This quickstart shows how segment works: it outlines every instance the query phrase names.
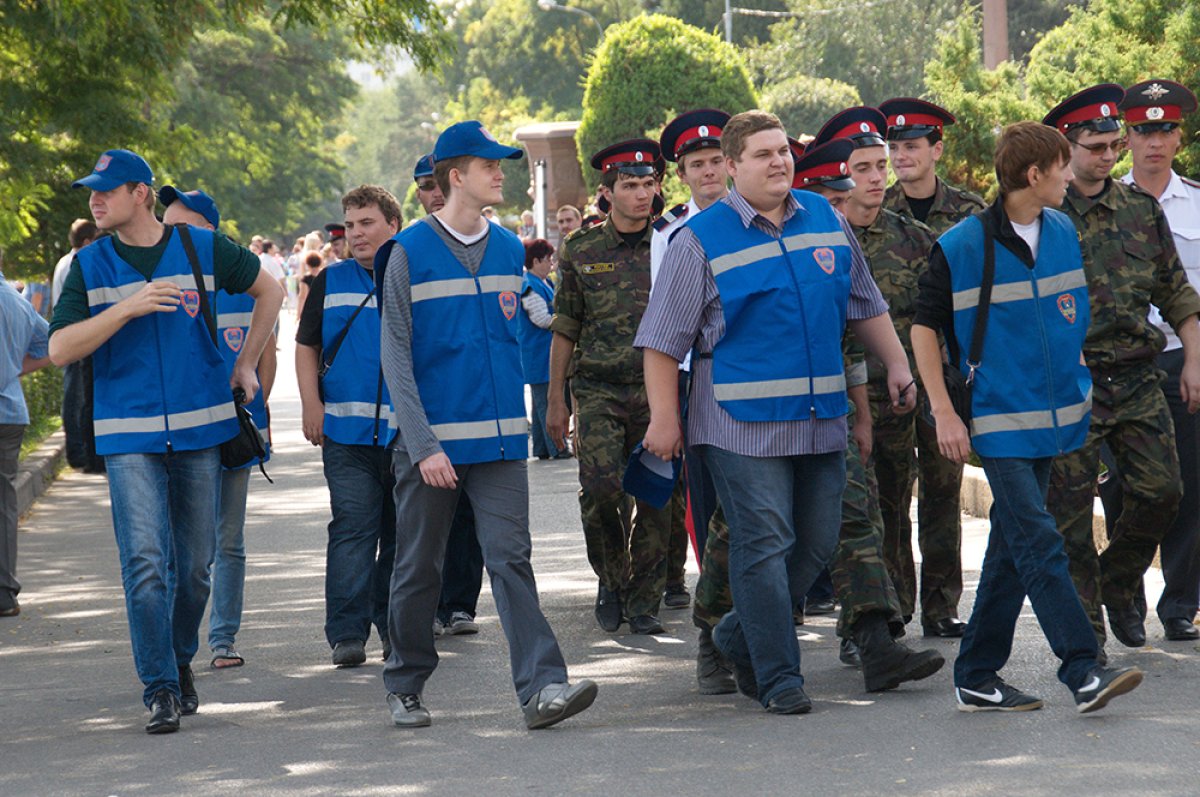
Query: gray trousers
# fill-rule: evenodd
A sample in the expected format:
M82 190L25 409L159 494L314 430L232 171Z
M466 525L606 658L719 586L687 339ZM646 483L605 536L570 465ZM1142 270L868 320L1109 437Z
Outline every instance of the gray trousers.
M389 692L420 694L438 662L432 627L441 594L443 561L459 494L465 492L475 513L476 529L499 617L508 641L513 682L522 705L549 684L567 682L567 670L556 639L540 607L530 556L527 465L525 461L501 461L457 466L458 487L452 490L427 486L405 451L395 451L393 462L397 526L396 549L390 592L388 619L392 653L384 667L383 680Z
M0 424L0 608L10 608L20 590L20 585L16 578L17 552L17 526L18 516L15 485L21 444L26 426L22 424Z

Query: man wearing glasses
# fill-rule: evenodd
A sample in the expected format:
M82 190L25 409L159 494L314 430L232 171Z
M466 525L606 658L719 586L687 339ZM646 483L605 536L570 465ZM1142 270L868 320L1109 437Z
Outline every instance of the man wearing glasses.
M1138 186L1157 199L1169 223L1176 248L1191 287L1200 286L1200 183L1178 175L1171 166L1182 142L1181 119L1197 109L1197 99L1189 89L1171 80L1151 79L1128 88L1120 107L1125 115L1133 168L1121 181ZM1149 318L1167 337L1166 349L1157 357L1157 365L1168 376L1161 386L1172 415L1184 491L1176 521L1161 539L1162 568L1165 587L1156 609L1168 640L1183 641L1200 639L1200 630L1193 623L1200 601L1200 455L1200 422L1185 408L1180 388L1186 358L1181 342L1152 307Z
M1109 176L1125 145L1118 114L1125 91L1113 83L1088 88L1057 105L1042 121L1064 133L1071 145L1071 169L1074 175L1063 205L1080 236L1088 282L1091 321L1082 352L1093 378L1093 405L1089 434L1083 447L1054 460L1047 503L1064 538L1073 580L1092 621L1103 654L1105 632L1100 607L1104 604L1112 632L1123 645L1136 648L1145 644L1145 629L1135 598L1161 538L1174 521L1182 491L1170 409L1159 385L1162 377L1154 359L1164 348L1165 336L1147 317L1152 304L1180 338L1183 352L1178 393L1189 414L1200 408L1200 298L1187 282L1167 221L1155 198L1137 186L1115 181ZM1105 442L1112 451L1122 480L1124 507L1114 526L1109 546L1098 556L1092 536L1092 518L1099 449Z

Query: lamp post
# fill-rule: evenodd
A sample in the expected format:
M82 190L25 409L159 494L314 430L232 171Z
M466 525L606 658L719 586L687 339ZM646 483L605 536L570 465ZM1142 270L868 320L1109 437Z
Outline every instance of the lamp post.
M592 14L580 8L560 4L557 0L538 0L538 7L544 11L550 11L555 10L577 14L585 17L591 21L596 27L601 39L604 37L604 28Z

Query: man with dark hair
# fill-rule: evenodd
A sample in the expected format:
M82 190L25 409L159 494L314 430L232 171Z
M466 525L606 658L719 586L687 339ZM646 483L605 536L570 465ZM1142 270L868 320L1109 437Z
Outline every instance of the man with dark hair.
M998 139L995 162L1001 195L985 213L965 219L940 238L920 282L919 303L911 334L915 357L925 385L941 452L954 462L965 462L973 446L981 460L995 499L991 512L991 531L974 606L954 668L955 694L960 712L1040 710L1043 701L1006 683L999 674L1009 659L1016 624L1027 594L1048 642L1061 663L1057 676L1073 693L1078 713L1094 712L1142 682L1139 669L1106 669L1098 663L1099 647L1069 576L1064 544L1047 509L1046 493L1053 457L1082 447L1088 435L1091 380L1081 361L1089 316L1087 282L1077 233L1068 217L1052 208L1061 203L1072 175L1067 143L1061 134L1031 121L1007 126ZM944 333L953 365L972 381L971 417L958 417L943 379L943 352L938 333ZM984 324L981 356L971 359L976 324Z
M388 592L395 548L396 517L392 494L394 484L389 447L396 434L393 408L380 364L380 319L373 268L376 250L402 227L401 206L391 194L380 186L364 185L350 191L342 198L346 235L353 257L324 268L312 283L297 329L296 372L301 397L304 435L314 446L321 446L332 515L329 525L325 585L325 633L336 667L355 667L366 661L365 645L373 624L379 634L385 660L390 648L388 629Z
M86 357L63 368L63 394L61 414L65 439L65 455L69 465L86 473L104 472L103 459L96 454L92 415L92 358ZM76 253L101 235L94 221L87 219L77 219L72 224L67 237L71 248L57 263L53 273L51 289L51 306L55 305L61 295L64 283Z
M730 525L730 576L734 605L712 632L715 645L733 663L738 689L775 714L807 713L813 705L804 691L792 611L832 555L837 540L845 475L846 386L840 341L848 323L869 350L886 363L890 395L898 408L915 400L907 359L849 226L819 195L792 193L793 163L787 137L777 117L758 110L734 115L722 131L722 148L735 189L686 224L673 239L634 344L643 350L647 388L652 414L643 445L667 461L683 447L678 418L677 366L689 350L696 350L688 419L690 443L699 447Z
M623 472L631 452L644 435L649 416L640 357L631 344L650 295L652 227L650 221L657 185L654 164L660 154L657 142L636 138L609 146L592 156L591 165L601 173L600 195L611 205L606 222L572 236L562 247L559 256L560 283L555 295L546 432L557 447L565 449L568 413L562 390L570 369L576 420L575 454L579 461L580 507L589 561L599 581L595 610L597 622L606 631L615 633L627 618L632 634L659 634L665 630L657 615L665 587L671 512L631 498L622 487Z
M51 325L50 356L60 366L94 354L96 447L105 459L134 656L151 717L145 728L150 734L178 731L181 714L195 714L199 705L190 664L198 646L198 631L209 593L208 569L216 536L220 473L219 445L238 433L231 388L240 388L251 401L260 389L255 369L283 302L283 290L264 272L251 252L203 229L166 227L154 216L153 174L144 159L126 149L103 152L92 173L73 184L91 190L89 205L98 227L113 234L79 250L71 267ZM232 376L215 343L201 309L221 290L252 295L256 303Z
M913 98L894 98L883 102L877 107L887 118L886 137L892 168L898 179L886 190L884 207L927 224L936 237L964 218L983 209L986 205L978 195L949 184L936 174L936 166L942 155L944 128L957 122L955 117L943 108L927 101ZM956 526L959 522L956 508L953 520ZM935 522L943 523L943 518L936 518Z
M1102 648L1106 637L1100 605L1104 605L1113 634L1124 645L1137 648L1145 644L1145 629L1137 600L1143 575L1151 564L1159 542L1174 521L1182 490L1170 408L1159 386L1162 376L1154 360L1164 347L1165 336L1147 317L1152 304L1177 334L1183 349L1179 393L1189 413L1200 407L1200 298L1187 282L1167 221L1156 199L1137 186L1114 181L1110 173L1125 145L1118 115L1125 91L1116 84L1102 84L1079 92L1052 109L1042 121L1062 132L1070 143L1072 179L1064 207L1078 231L1085 258L1092 317L1083 351L1094 382L1091 427L1085 444L1054 462L1048 501L1064 537L1075 583ZM1106 443L1115 458L1124 493L1124 506L1105 551L1098 555L1092 534L1093 505L1101 445Z
M441 589L441 568L455 508L461 495L469 495L477 518L477 531L508 646L514 686L529 730L547 727L587 709L595 699L597 686L586 679L572 686L557 640L540 608L530 557L526 422L517 331L523 248L516 235L482 218L483 207L502 198L501 160L523 156L521 150L500 144L477 120L454 124L440 135L434 149L435 175L446 199L445 207L396 235L377 253L384 301L381 361L394 398L399 432L393 454L396 489L398 551L392 576L389 621L393 650L383 674L392 721L398 727L430 726L432 717L422 701L423 688L438 661L431 627Z

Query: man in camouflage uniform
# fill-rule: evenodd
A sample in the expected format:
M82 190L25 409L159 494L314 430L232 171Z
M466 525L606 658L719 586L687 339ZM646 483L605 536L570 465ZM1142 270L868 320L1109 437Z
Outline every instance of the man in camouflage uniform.
M1200 329L1196 320L1200 299L1186 281L1166 219L1155 198L1136 187L1111 180L1110 173L1124 146L1117 108L1125 92L1115 84L1103 84L1078 93L1054 108L1042 121L1062 131L1071 143L1071 169L1074 175L1062 209L1070 215L1080 235L1088 281L1091 320L1083 352L1093 380L1091 427L1083 448L1055 459L1047 502L1064 537L1074 582L1103 649L1105 633L1100 607L1103 602L1115 637L1129 647L1145 645L1144 624L1134 602L1143 575L1152 561L1159 540L1174 520L1182 489L1171 414L1159 385L1163 375L1154 363L1165 342L1164 334L1147 319L1152 303L1180 337L1188 364L1181 375L1181 393L1193 413L1200 404ZM1098 450L1107 442L1116 460L1124 488L1124 506L1107 549L1098 556L1092 534L1093 499L1098 471Z
M918 529L922 560L920 590L922 621L925 631L940 636L961 636L966 627L956 617L962 590L960 495L962 467L940 455L932 426L918 419L915 424L918 472ZM885 192L884 207L925 224L936 238L963 219L985 208L981 197L951 185L936 175L935 168L942 154L944 128L955 123L955 116L935 104L912 98L895 98L879 104L888 121L887 136L890 161L898 180ZM889 558L906 616L913 614L916 585L909 530L908 499L904 500L898 548L888 546ZM907 342L907 330L901 340Z
M602 172L601 192L611 207L605 223L573 234L562 246L559 256L560 285L556 291L548 407L546 423L548 435L558 447L564 448L568 415L562 389L570 365L576 418L576 453L579 463L581 513L589 560L600 581L595 610L598 623L606 631L615 632L626 617L633 634L655 634L664 631L657 615L665 585L670 512L630 498L621 488L624 469L633 448L642 440L650 419L643 378L641 354L631 346L648 301L650 285L651 208L657 190L653 163L660 155L657 142L639 139L610 146L593 156L592 166Z
M894 98L881 103L878 108L887 118L887 136L890 161L898 180L885 191L884 207L923 223L931 229L936 238L963 219L986 208L980 196L947 183L936 174L935 167L943 152L943 128L955 123L955 117L944 109L932 103L912 98Z

